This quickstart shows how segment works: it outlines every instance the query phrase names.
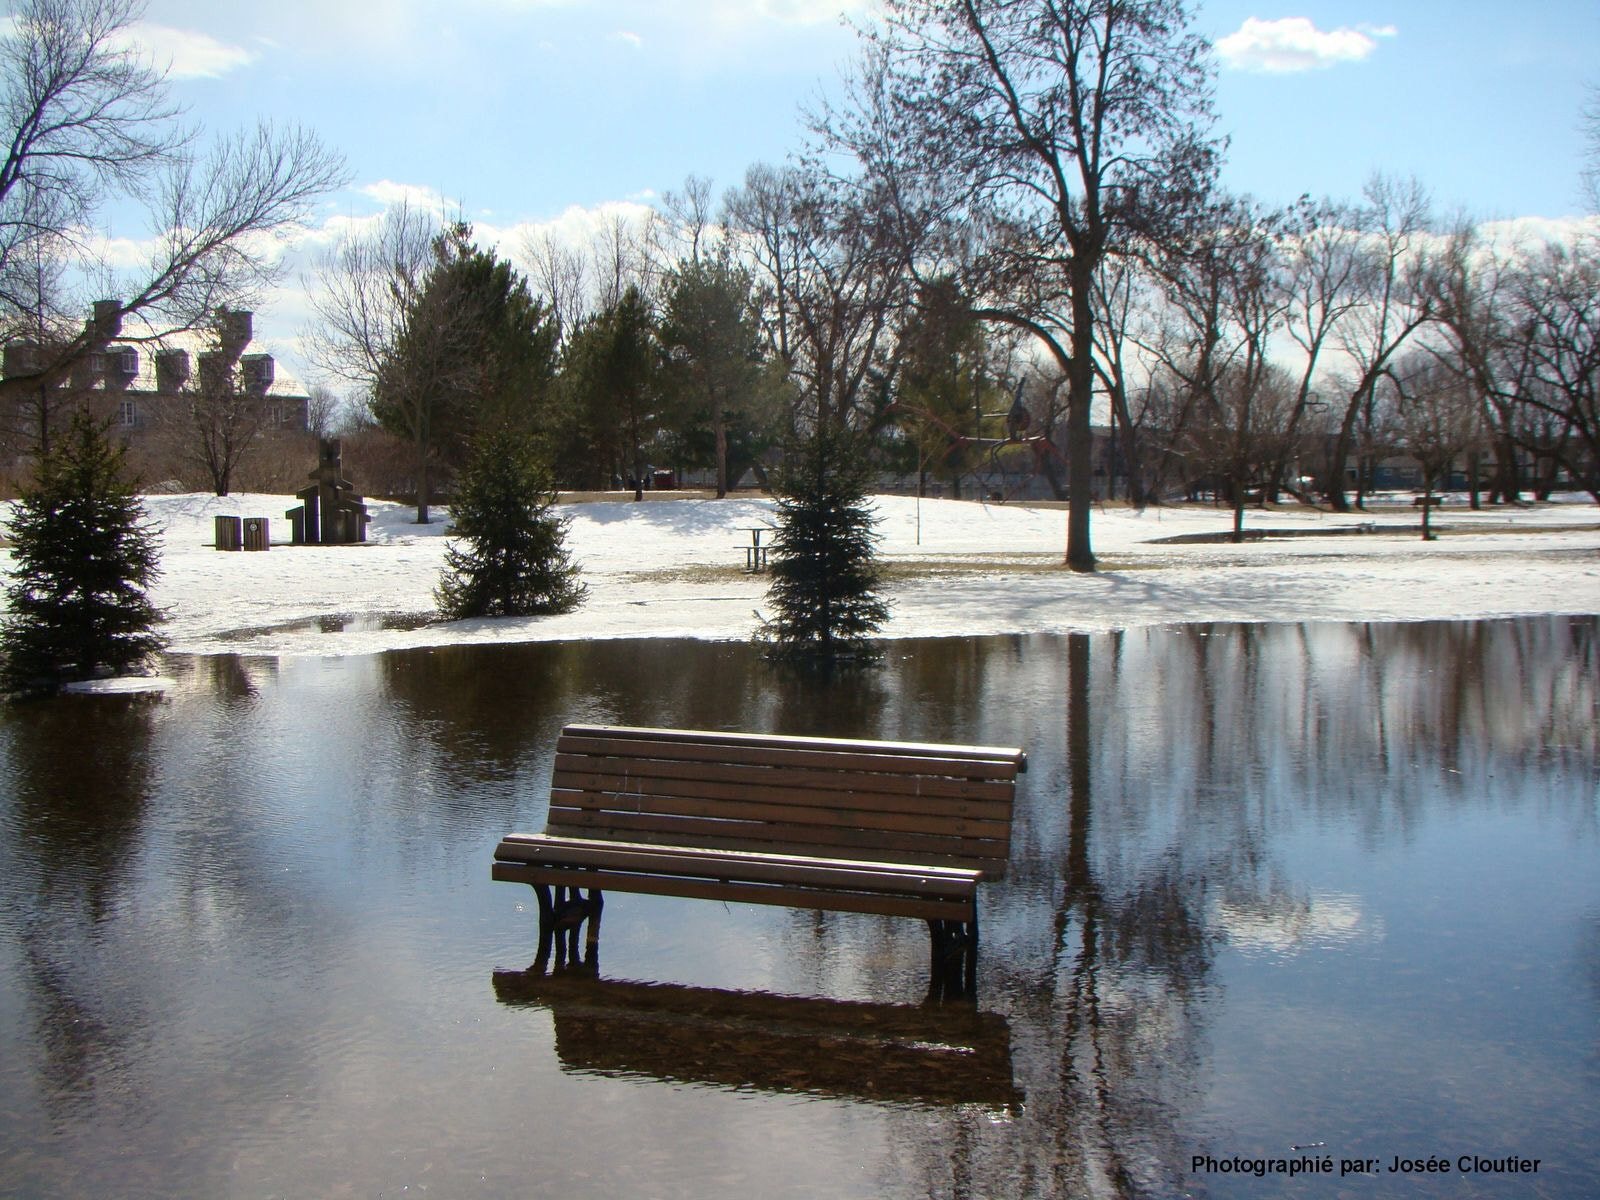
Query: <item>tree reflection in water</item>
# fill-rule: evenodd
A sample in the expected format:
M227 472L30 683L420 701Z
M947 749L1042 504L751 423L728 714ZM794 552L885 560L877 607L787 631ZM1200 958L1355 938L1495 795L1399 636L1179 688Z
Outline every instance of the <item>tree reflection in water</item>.
M1206 626L1073 637L1026 636L891 644L880 668L816 678L776 672L748 647L667 641L454 648L349 660L173 660L179 686L167 701L71 697L0 714L0 1029L10 1061L0 1066L11 1184L28 1193L161 1194L177 1178L198 1193L320 1191L329 1179L394 1180L393 1163L437 1136L473 1153L435 1156L440 1193L526 1178L530 1129L605 1184L606 1160L581 1157L590 1135L671 1194L697 1194L708 1171L672 1111L758 1132L759 1152L857 1194L1161 1196L1208 1190L1186 1175L1190 1154L1231 1151L1285 1092L1268 1058L1287 1044L1312 1071L1341 1072L1340 1043L1315 1026L1342 974L1358 967L1378 1009L1345 999L1335 1016L1362 1037L1452 1043L1514 1011L1529 1074L1498 1077L1507 1098L1452 1080L1451 1112L1487 1127L1505 1114L1559 1131L1565 1160L1593 1161L1593 1026L1600 1009L1600 934L1572 879L1531 905L1488 872L1471 877L1498 926L1446 925L1390 876L1510 828L1526 863L1571 869L1597 843L1600 660L1595 619L1412 625ZM484 976L533 954L531 919L487 875L493 842L509 829L542 827L556 730L570 720L1022 746L1028 750L1008 878L986 889L978 1009L1008 1035L984 1040L982 1103L959 1104L928 1080L919 1034L828 1057L795 1026L907 1018L926 985L926 933L917 922L628 898L607 914L607 971L652 982L659 1005L686 1005L763 1067L734 1095L723 1057L695 1063L692 1028L670 1044L561 1043L591 1073L573 1084L536 1014L496 1002ZM1426 1135L1445 1096L1418 1055L1406 1080L1372 1067L1377 1088L1412 1089L1385 1114ZM1436 987L1421 939L1444 928L1483 994ZM1379 1120L1332 1088L1326 1122L1360 1135ZM856 1159L782 1141L788 1129L837 1136ZM1570 984L1513 996L1501 977L1512 969ZM1540 1178L1551 1196L1587 1196L1572 1174ZM815 1006L745 999L751 991L828 1000ZM775 1060L788 1044L810 1064L797 1075ZM1259 1062L1239 1051L1239 1024L1263 1048ZM1455 906L1459 880L1424 881Z
M36 1071L52 1085L44 1092L45 1103L63 1112L92 1101L97 1080L119 1074L126 1045L142 1036L147 1020L142 996L106 989L118 965L100 932L126 899L136 867L153 772L152 728L159 697L148 695L59 698L16 707L4 730L4 787L12 798L11 826L0 845L0 895L9 909L30 914L14 929L21 949L21 978L40 1062Z

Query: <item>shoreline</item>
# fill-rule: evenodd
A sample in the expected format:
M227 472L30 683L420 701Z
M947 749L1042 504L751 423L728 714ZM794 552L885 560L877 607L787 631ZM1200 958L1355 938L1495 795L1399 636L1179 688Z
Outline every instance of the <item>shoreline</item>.
M1289 506L1247 515L1245 543L1224 540L1232 515L1210 506L1133 510L1110 505L1094 513L1093 535L1101 570L1080 574L1062 566L1066 513L1057 507L876 496L889 621L879 635L890 641L907 638L1093 632L1198 623L1400 622L1600 613L1600 507L1572 502L1446 513L1440 539L1422 542L1415 521L1392 523L1402 509L1341 515ZM765 498L564 504L570 549L590 589L580 609L558 616L435 623L433 591L449 540L445 520L418 527L409 507L372 501L368 542L346 547L273 547L269 553L219 552L207 546L215 515L280 514L292 499L276 495L150 496L145 502L162 539L162 571L152 597L171 616L164 630L174 654L339 657L439 645L679 637L725 642L749 639L766 609L767 576L743 570L752 529L773 524L773 502ZM1337 531L1364 522L1375 527L1359 536Z

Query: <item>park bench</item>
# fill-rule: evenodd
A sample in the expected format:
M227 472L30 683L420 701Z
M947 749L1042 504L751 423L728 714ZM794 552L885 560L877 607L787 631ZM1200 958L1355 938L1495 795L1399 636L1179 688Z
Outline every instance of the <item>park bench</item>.
M920 918L929 926L934 977L975 985L978 884L1003 875L1009 853L1015 780L1027 761L1018 749L569 724L558 739L547 827L543 834L509 834L497 846L491 877L533 886L540 913L539 963L547 962L553 942L562 963L568 951L577 961L579 928L587 921L587 946L595 947L605 892L619 891Z

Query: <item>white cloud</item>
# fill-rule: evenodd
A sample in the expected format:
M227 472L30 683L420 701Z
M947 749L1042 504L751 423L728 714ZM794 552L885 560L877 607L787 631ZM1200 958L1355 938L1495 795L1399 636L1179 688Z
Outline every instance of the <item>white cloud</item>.
M1393 38L1398 32L1394 26L1372 26L1344 27L1328 31L1318 30L1309 18L1295 17L1267 20L1252 17L1247 19L1238 31L1217 40L1214 47L1227 68L1260 73L1282 74L1307 71L1365 59L1377 48L1379 38Z
M362 186L357 191L387 208L394 205L403 204L415 209L440 215L458 213L463 207L461 202L447 198L437 190L424 186L397 182L386 179Z
M751 0L751 2L726 5L731 8L747 8L753 10L755 14L780 23L791 24L814 24L836 21L840 16L863 11L869 7L869 0Z
M618 30L609 35L610 40L619 41L629 45L635 49L640 49L643 44L643 39L639 34L624 30Z
M247 66L256 60L257 54L243 48L226 44L204 33L150 24L139 24L126 31L121 40L123 44L138 49L151 58L158 67L165 66L173 79L217 78L233 70Z

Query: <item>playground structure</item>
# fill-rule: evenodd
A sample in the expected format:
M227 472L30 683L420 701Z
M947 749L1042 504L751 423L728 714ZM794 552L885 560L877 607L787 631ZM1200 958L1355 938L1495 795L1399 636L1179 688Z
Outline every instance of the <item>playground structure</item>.
M295 494L304 503L284 513L291 523L293 545L328 545L361 543L366 541L366 528L369 518L362 497L354 493L352 483L341 476L341 444L339 439L324 438L319 441L319 465L309 474L313 484Z

